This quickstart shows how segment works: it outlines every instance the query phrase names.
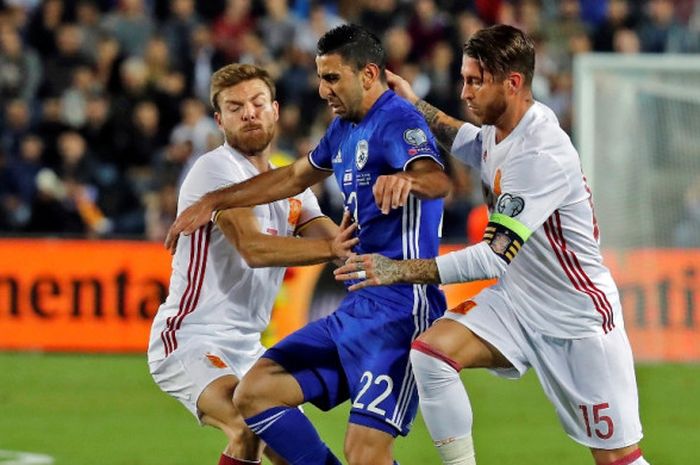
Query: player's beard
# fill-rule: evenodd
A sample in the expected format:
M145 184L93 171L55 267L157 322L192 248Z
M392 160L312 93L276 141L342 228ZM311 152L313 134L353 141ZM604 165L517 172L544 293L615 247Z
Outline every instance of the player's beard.
M482 124L489 125L495 125L500 119L506 111L507 104L504 96L501 95L487 106L483 108L483 112L480 119Z
M242 129L237 132L225 129L226 142L234 148L243 154L252 155L259 153L268 147L274 136L275 132L275 125L273 124L266 127L260 123L259 129L252 131L246 131Z

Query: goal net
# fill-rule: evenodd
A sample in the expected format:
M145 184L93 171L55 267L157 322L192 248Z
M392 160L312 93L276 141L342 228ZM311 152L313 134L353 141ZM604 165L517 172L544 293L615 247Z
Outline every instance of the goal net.
M583 167L592 191L601 231L601 244L605 249L622 250L646 248L700 247L700 211L696 211L694 220L692 208L700 208L700 57L689 55L631 55L589 54L577 57L574 68L575 125L574 141L580 153Z

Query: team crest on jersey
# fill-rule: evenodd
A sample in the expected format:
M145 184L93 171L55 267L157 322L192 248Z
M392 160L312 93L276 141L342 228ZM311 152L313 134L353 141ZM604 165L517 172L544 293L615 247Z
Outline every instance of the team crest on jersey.
M301 215L302 203L299 199L295 198L289 198L289 207L288 224L293 227L297 225L298 222Z
M226 368L227 364L218 356L210 353L206 353L205 356L213 367L218 368Z
M496 208L497 212L505 215L511 217L515 217L523 210L525 205L525 201L520 197L512 196L511 194L505 193L498 200Z
M450 312L465 315L472 309L478 305L472 300L468 300L459 304L455 307L449 310Z
M414 146L419 147L426 144L428 140L427 136L423 130L419 128L407 129L409 130L404 131L403 136L404 140L410 145Z
M362 139L357 143L356 150L355 158L357 169L360 170L364 167L368 159L368 144L366 140Z

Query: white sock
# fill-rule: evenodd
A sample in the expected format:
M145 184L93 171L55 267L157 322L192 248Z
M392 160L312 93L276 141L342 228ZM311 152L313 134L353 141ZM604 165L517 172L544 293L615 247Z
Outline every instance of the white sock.
M643 456L640 456L638 459L630 463L630 465L650 465L649 462L646 461Z
M429 355L413 348L410 355L419 395L421 412L429 432L445 465L475 465L474 451L471 434L473 415L468 396L460 379L458 371L446 361L433 355Z

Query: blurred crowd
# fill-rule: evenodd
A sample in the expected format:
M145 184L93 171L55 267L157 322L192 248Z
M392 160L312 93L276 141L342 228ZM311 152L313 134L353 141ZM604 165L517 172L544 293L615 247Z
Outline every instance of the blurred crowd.
M554 109L567 132L572 126L572 56L592 51L615 53L696 53L700 51L700 0L318 0L0 0L0 234L78 235L82 237L130 237L161 240L175 215L179 182L196 157L222 143L208 100L210 74L228 62L256 63L267 68L276 81L282 111L274 149L274 162L282 165L307 154L321 136L332 116L318 96L314 59L316 40L327 30L346 21L365 25L382 39L388 52L388 68L406 77L424 99L455 116L467 118L459 101L461 46L474 31L494 23L514 24L529 33L537 45L536 77L533 84L534 96ZM472 176L459 165L449 165L456 186L446 205L444 237L462 241L480 202ZM316 187L324 210L337 219L342 207L332 181Z

